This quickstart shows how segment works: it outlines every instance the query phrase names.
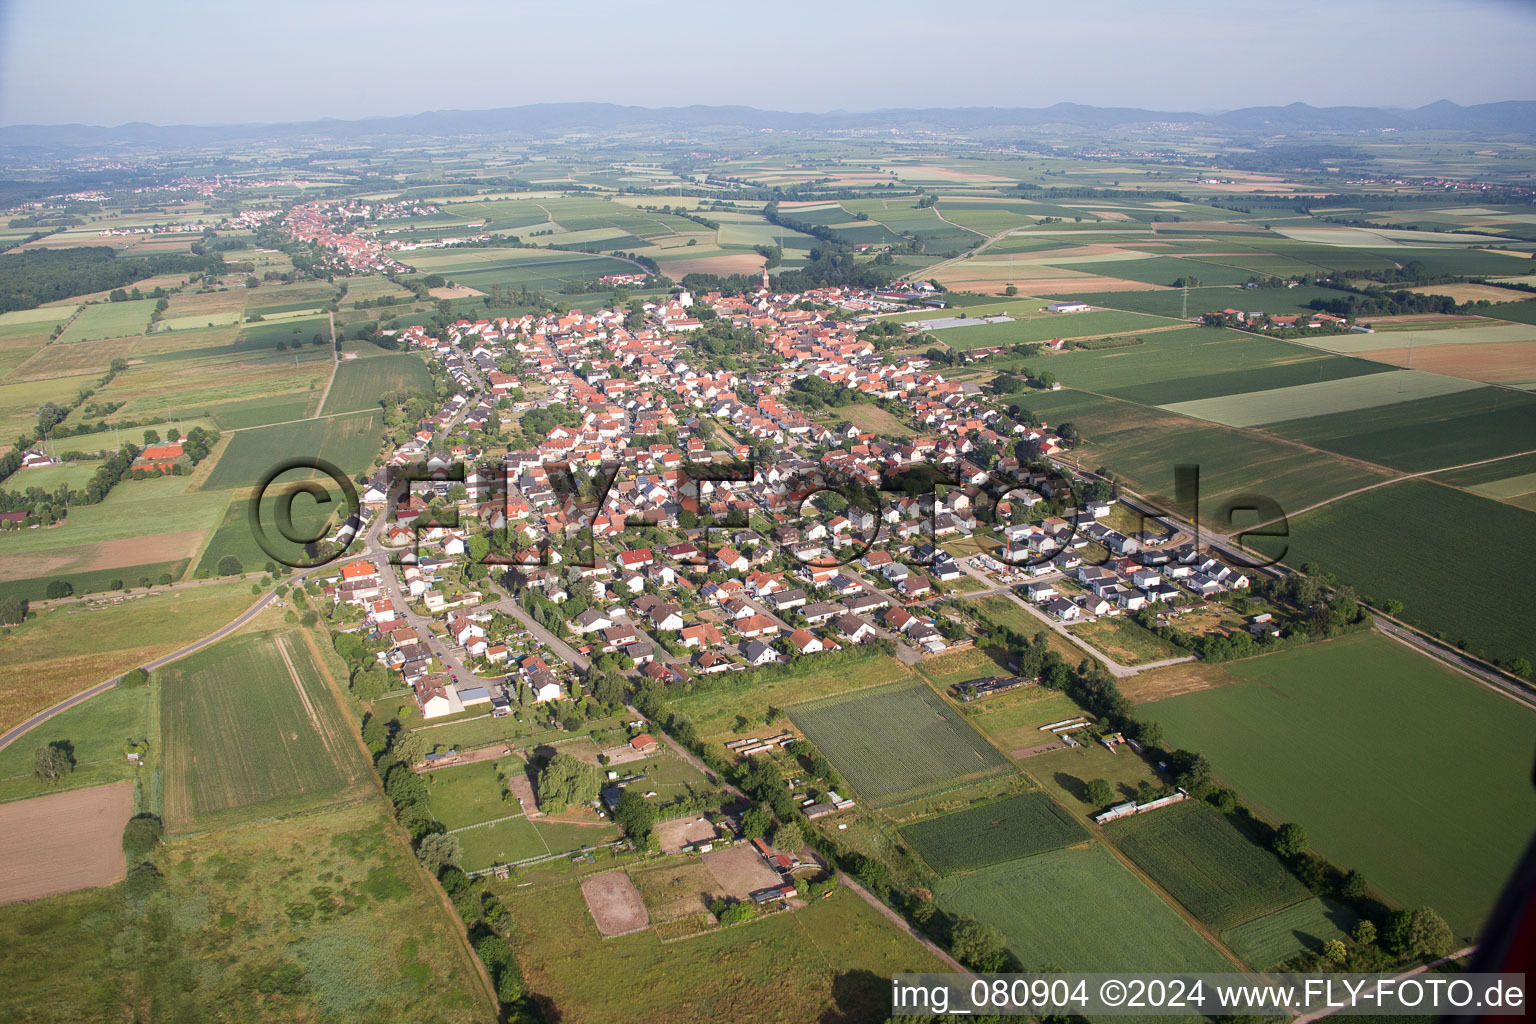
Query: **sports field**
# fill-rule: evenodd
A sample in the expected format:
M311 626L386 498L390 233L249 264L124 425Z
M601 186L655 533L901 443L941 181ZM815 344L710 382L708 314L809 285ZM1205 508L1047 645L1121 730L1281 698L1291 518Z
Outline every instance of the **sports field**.
M981 867L1062 847L1088 838L1087 831L1045 794L1036 792L924 820L901 829L902 835L934 870L941 874Z
M350 476L364 470L377 452L379 444L379 413L370 412L260 427L236 433L201 486L204 491L254 486L267 472L293 458L318 457L333 463Z
M182 828L221 812L282 801L285 808L293 806L292 798L321 796L338 791L361 777L365 769L360 752L299 630L281 630L243 635L220 642L156 673L161 686L165 818L169 827Z
M388 392L402 392L410 390L426 391L430 389L431 378L421 357L410 354L392 354L367 358L348 359L340 363L324 406L320 411L321 415L377 408L381 396Z
M1141 706L1143 716L1162 724L1171 745L1203 752L1218 776L1271 821L1303 823L1315 850L1339 865L1361 871L1375 888L1403 906L1434 906L1462 937L1475 933L1528 839L1536 805L1530 782L1530 737L1536 734L1536 715L1396 642L1376 634L1361 634L1223 666L1234 683Z
M925 684L918 682L857 693L790 707L790 719L830 759L861 798L877 804L892 804L946 784L1007 769L1010 763L952 708Z
M1285 559L1292 566L1314 561L1378 603L1393 599L1403 602L1402 619L1456 643L1465 642L1471 652L1503 660L1522 655L1536 663L1536 640L1529 627L1529 609L1536 605L1536 553L1528 541L1536 532L1536 512L1419 478L1357 494L1290 520L1290 550Z
M1216 810L1196 800L1186 802L1110 823L1105 831L1121 850L1196 917L1216 929L1227 928L1307 898L1308 890L1266 849L1256 844Z
M933 888L938 906L956 916L973 918L998 927L1025 970L1068 969L1083 971L1228 971L1232 965L1097 841L1084 847L1062 849L941 879Z
M435 819L441 822L450 830L519 813L520 809L515 798L507 794L497 775L497 761L480 761L468 765L447 767L424 773L423 778L428 790L428 805ZM507 769L519 772L523 771L523 761L509 755Z
M1348 907L1334 900L1314 897L1289 906L1222 933L1222 941L1256 970L1266 970L1303 951L1317 951L1330 939L1347 939L1360 917Z

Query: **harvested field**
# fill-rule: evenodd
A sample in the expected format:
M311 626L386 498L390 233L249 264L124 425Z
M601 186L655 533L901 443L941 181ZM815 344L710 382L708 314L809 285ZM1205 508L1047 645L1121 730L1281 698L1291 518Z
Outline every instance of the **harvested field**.
M622 870L588 877L580 885L589 910L600 933L607 937L621 936L642 930L649 926L649 916L638 891L627 875Z
M481 291L462 285L456 285L429 289L429 295L435 299L456 299L476 297L485 294Z
M1450 296L1459 303L1487 300L1492 303L1498 303L1524 300L1528 298L1527 294L1519 290L1472 283L1454 283L1446 284L1418 286L1407 290L1421 294Z
M1119 689L1126 698L1134 703L1154 701L1231 684L1234 680L1221 665L1191 661L1143 672L1120 682Z
M19 579L131 567L190 558L197 550L204 536L202 530L135 538L79 544L66 548L0 555L0 578Z
M764 258L756 253L724 253L719 255L692 259L665 260L662 267L667 276L680 280L682 276L691 273L713 274L718 275L759 273L763 269Z
M126 875L121 832L132 814L133 784L124 782L27 799L0 805L0 855L7 868L0 876L0 905L115 883Z
M754 891L781 883L779 873L767 865L752 845L742 844L710 852L702 859L724 894L739 899L747 898Z
M1507 341L1475 344L1427 345L1374 349L1355 353L1361 358L1402 366L1411 366L1416 370L1488 383L1523 383L1536 381L1536 341ZM1390 333L1382 338L1392 338Z

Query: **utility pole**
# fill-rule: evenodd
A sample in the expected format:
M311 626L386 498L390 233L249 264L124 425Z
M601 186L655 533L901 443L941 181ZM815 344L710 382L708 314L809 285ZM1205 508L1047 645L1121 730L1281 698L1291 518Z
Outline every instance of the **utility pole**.
M1186 281L1182 288L1181 319L1187 319L1187 309L1188 291L1189 287Z

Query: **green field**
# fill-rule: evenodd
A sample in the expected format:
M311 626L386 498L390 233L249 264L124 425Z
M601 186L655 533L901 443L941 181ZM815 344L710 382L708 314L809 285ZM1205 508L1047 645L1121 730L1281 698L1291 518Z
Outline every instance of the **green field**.
M208 414L222 430L230 430L267 425L305 418L313 414L317 395L307 392L276 395L222 403L209 407Z
M1480 388L1476 382L1426 372L1403 369L1348 377L1175 403L1162 406L1167 411L1237 427L1248 427L1301 418L1353 412L1422 399L1431 399Z
M1186 651L1177 647L1128 617L1122 615L1098 619L1093 622L1070 627L1070 632L1079 637L1111 659L1125 665L1142 665L1187 655Z
M289 808L297 797L319 797L335 793L360 778L366 767L349 733L353 727L341 715L298 630L249 634L225 640L157 672L162 691L162 734L164 738L165 814L168 825L184 828L220 812L276 804Z
M20 495L35 488L54 493L60 486L66 486L75 491L83 490L95 474L102 462L98 458L61 463L55 466L36 467L20 470L5 479L0 488Z
M202 552L194 571L208 570L216 575L219 563L226 555L235 557L246 571L262 570L274 556L259 544L249 520L251 499L239 498L232 500ZM346 513L346 505L338 499L323 506L304 493L296 493L289 507L294 531L299 537L313 537L323 529L334 530ZM303 544L291 543L281 533L278 526L278 509L286 500L287 487L277 483L263 498L261 520L271 546L291 564L307 562L311 557Z
M1097 841L1085 847L1058 850L942 879L933 887L939 907L957 916L974 918L999 928L1025 971L1048 969L1087 971L1229 971L1232 965Z
M682 695L668 703L669 710L692 720L701 735L707 737L728 736L738 716L752 717L765 715L770 706L783 708L797 703L887 684L912 678L911 670L892 657L877 655L851 662L846 660L831 666L819 666L814 658L799 663L796 673L749 679L744 685ZM741 673L751 678L756 673Z
M1035 792L925 820L901 829L902 835L933 869L941 875L981 867L1058 848L1087 839L1087 831L1045 794Z
M1479 387L1451 394L1375 406L1370 408L1270 423L1268 429L1283 436L1347 456L1407 471L1431 470L1531 450L1536 436L1536 398L1502 387Z
M1470 651L1502 660L1522 656L1536 663L1536 641L1529 627L1529 610L1536 602L1536 555L1528 541L1536 532L1536 512L1415 478L1347 498L1290 520L1289 565L1315 562L1378 603L1397 598L1404 606L1401 618L1432 633L1441 633L1451 642L1465 642ZM1444 537L1438 544L1427 546L1417 538Z
M1346 939L1359 919L1359 915L1345 905L1327 898L1310 898L1222 933L1222 941L1256 970L1266 970L1303 951L1317 951L1330 939Z
M430 391L431 381L426 365L420 356L404 353L346 360L340 363L324 406L320 411L320 415L377 408L381 396L387 392Z
M1285 509L1294 511L1385 478L1388 473L1258 433L1230 428L1111 398L1066 390L1055 393L1036 392L1024 404L1036 415L1052 423L1071 421L1088 441L1080 450L1082 465L1107 465L1133 488L1146 495L1172 496L1175 464L1199 465L1203 515L1218 516L1223 502L1256 492L1273 498Z
M1341 866L1362 871L1373 887L1403 906L1431 905L1464 937L1476 932L1528 839L1536 803L1530 784L1530 737L1536 733L1536 714L1384 636L1362 634L1223 666L1234 683L1141 706L1142 715L1163 725L1170 744L1207 755L1218 776L1272 822L1296 821L1307 827L1312 848Z
M144 333L154 306L154 300L144 299L135 301L94 303L86 306L58 338L59 343L66 343L140 335Z
M1308 891L1271 852L1256 844L1213 808L1194 800L1110 823L1105 831L1121 850L1198 919L1216 929L1227 928L1307 898Z
M359 414L281 424L242 431L235 434L202 485L203 491L254 486L268 471L292 458L317 457L330 461L350 477L365 469L377 453L381 439L379 413Z
M1057 338L1075 338L1135 332L1141 330L1173 326L1177 322L1145 315L1114 310L1061 314L1051 314L1012 322L948 328L934 333L950 349L965 350L990 346L1005 346L1027 342L1042 342Z
M891 804L966 778L995 773L1008 767L1009 762L971 726L924 683L911 683L794 706L790 711L791 720L830 759L861 798L877 804Z

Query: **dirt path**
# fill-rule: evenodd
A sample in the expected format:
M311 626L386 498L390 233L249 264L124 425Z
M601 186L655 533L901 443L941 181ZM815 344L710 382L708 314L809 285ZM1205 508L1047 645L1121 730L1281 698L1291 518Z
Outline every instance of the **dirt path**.
M336 343L336 333L333 313L328 311L329 332L333 362L333 367L317 408L317 418L320 411L324 408L339 369L340 361L340 353Z
M899 928L914 939L928 951L953 971L968 978L973 977L972 972L926 936L916 930L900 915L865 889L848 874L840 874L840 883L864 900Z

